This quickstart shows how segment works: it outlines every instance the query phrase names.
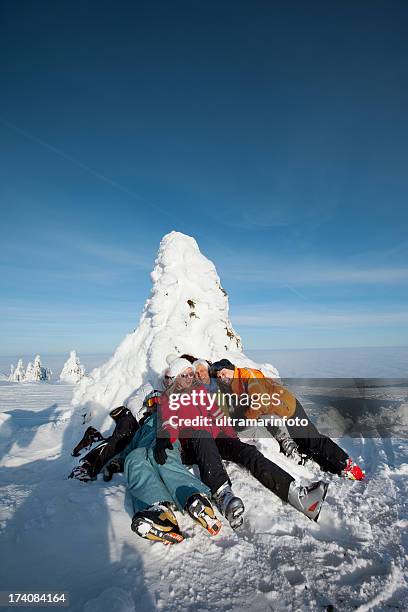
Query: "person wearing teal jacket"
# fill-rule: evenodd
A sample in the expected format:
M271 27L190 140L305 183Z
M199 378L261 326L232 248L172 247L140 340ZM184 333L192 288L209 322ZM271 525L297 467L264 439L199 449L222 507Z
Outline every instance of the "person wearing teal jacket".
M209 500L210 492L207 486L190 472L182 463L180 454L181 448L178 441L173 444L168 439L157 437L157 416L154 403L147 414L141 419L139 428L131 441L119 457L124 461L124 471L128 490L132 498L134 513L131 527L133 531L142 537L155 541L161 541L167 544L181 542L184 538L180 531L172 506L181 511L187 511L192 518L212 535L216 535L221 530L221 523L217 518ZM167 461L162 465L156 460L164 453Z

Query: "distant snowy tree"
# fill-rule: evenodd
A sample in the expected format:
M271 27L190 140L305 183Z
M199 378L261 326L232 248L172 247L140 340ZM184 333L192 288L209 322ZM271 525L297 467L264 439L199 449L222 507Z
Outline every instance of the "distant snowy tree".
M52 374L51 370L42 366L40 357L38 354L35 358L34 363L29 362L26 372L25 379L27 381L42 381L49 380Z
M85 375L85 369L80 362L75 350L72 350L68 359L64 365L60 375L60 380L65 382L74 383L78 383Z
M13 365L11 365L10 372L9 381L14 382L20 382L24 380L25 380L25 372L23 364L22 359L19 359L18 363L15 369Z
M25 374L25 379L26 381L30 381L34 380L33 375L34 377L33 366L32 361L28 362Z

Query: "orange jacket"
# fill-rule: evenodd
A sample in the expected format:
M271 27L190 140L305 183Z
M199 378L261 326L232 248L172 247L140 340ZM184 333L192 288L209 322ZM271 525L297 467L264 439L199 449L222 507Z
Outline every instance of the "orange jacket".
M258 400L262 394L267 394L271 400L268 402L266 396L259 402L260 408L249 406L245 411L245 417L252 419L271 414L281 417L285 416L289 418L294 415L296 408L296 397L288 390L280 384L274 381L274 379L266 378L260 370L245 368L235 368L233 381L230 389L239 396L247 392L253 404L256 402L254 395L258 395Z

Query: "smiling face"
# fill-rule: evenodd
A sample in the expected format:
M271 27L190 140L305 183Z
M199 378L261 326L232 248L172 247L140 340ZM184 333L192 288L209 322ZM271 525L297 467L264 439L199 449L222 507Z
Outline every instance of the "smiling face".
M194 372L193 368L189 367L185 369L177 376L177 383L179 388L182 389L189 389L192 385L194 378Z
M195 366L195 376L196 380L205 384L210 384L210 378L208 368L205 364L200 363Z
M225 384L230 385L231 385L232 381L234 377L234 370L226 369L228 368L222 368L224 369L218 371L217 374L217 379L218 379Z
M168 368L165 372L163 379L163 384L165 389L167 389L172 383L174 381L174 377L173 377L169 375L169 371Z

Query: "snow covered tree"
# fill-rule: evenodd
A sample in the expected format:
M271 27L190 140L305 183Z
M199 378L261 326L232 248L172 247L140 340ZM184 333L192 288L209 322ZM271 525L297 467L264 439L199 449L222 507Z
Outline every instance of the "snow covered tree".
M52 374L51 370L42 366L40 357L38 354L35 358L34 363L29 362L26 372L25 380L33 382L38 381L42 381L49 380Z
M24 380L25 380L25 372L23 364L22 359L19 359L18 363L15 369L13 365L11 366L10 371L9 381L12 382L20 382Z
M64 382L72 383L77 384L85 375L85 369L78 358L75 350L72 350L68 359L65 363L62 370L60 374L60 380Z
M28 362L25 375L25 379L26 381L30 381L34 380L34 370L32 362L30 362L32 361Z

